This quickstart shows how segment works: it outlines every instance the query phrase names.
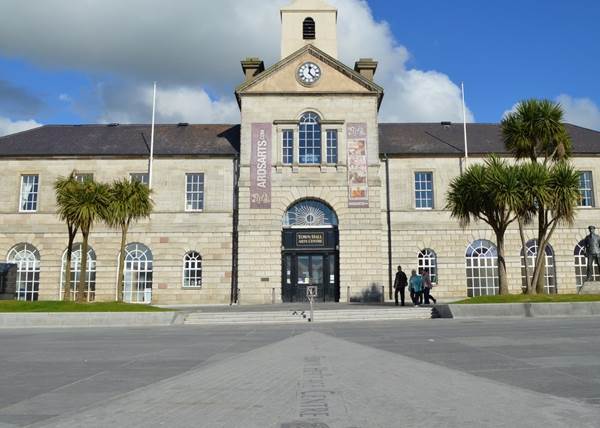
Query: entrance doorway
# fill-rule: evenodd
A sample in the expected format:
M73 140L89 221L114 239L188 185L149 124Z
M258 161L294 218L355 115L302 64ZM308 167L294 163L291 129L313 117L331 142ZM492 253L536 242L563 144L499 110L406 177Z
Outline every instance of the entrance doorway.
M284 227L282 235L282 302L307 302L307 286L316 286L318 291L316 301L327 302L338 302L340 297L339 274L339 236L337 224L337 217L331 209L320 201L306 200L300 202L289 209L284 219Z
M303 302L307 300L306 293L307 286L316 286L318 291L317 301L328 302L339 302L338 262L337 254L333 253L314 253L310 254L302 253L289 253L284 255L284 272L282 296L284 302Z

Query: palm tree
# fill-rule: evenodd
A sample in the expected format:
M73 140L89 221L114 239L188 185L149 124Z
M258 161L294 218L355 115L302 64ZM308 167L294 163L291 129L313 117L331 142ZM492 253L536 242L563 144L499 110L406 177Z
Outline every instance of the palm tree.
M87 278L87 268L89 241L89 236L94 224L98 219L105 218L109 200L107 186L92 180L88 180L73 187L71 192L65 195L64 206L65 215L80 229L83 237L81 252L81 272L77 289L77 302L84 302Z
M76 191L76 187L80 184L75 178L75 173L73 172L67 177L59 177L55 182L54 186L56 195L57 209L57 213L60 219L66 222L68 231L68 243L66 257L66 262L64 276L64 300L69 302L71 289L71 266L73 246L78 230L78 226L72 216L72 212L68 204L69 196Z
M518 159L528 159L533 163L537 163L541 160L544 167L550 163L565 160L571 155L572 144L564 123L564 112L560 104L547 100L530 99L519 103L515 111L508 114L503 120L501 124L503 139L508 150ZM540 269L545 270L545 255L546 247L540 244L546 240L546 234L550 227L548 223L548 209L545 205L543 200L536 200L536 206L538 221L538 250L536 261L536 266L540 265ZM538 278L536 285L536 292L542 293L544 289L544 277L534 272L534 276ZM537 263L540 259L542 264Z
M127 240L127 233L132 222L149 217L153 209L153 203L150 197L151 191L147 186L139 181L122 179L114 182L109 189L109 206L105 220L109 226L121 229L121 243L119 256L118 277L118 300L123 301L124 281L124 268L125 248Z
M564 112L560 104L547 100L529 99L518 104L515 111L510 113L502 120L501 125L504 142L507 148L518 160L528 159L535 163L541 158L546 165L549 161L564 160L570 156L572 147L571 141L564 123Z
M451 212L451 216L458 219L462 227L466 228L471 222L480 220L488 224L493 230L495 234L498 253L499 294L509 294L504 246L506 229L517 219L514 208L519 205L520 189L519 176L515 166L511 166L493 155L483 165L477 164L468 168L464 174L454 179L451 184L447 196L447 207Z
M545 255L546 247L550 241L558 225L562 223L569 225L573 225L576 214L576 207L580 197L579 188L579 172L566 162L562 161L549 168L546 185L546 189L540 189L535 199L544 203L546 216L544 224L544 229L540 232L544 239L538 242L538 253L532 281L536 286L536 293L543 293L545 279L543 273L545 270Z

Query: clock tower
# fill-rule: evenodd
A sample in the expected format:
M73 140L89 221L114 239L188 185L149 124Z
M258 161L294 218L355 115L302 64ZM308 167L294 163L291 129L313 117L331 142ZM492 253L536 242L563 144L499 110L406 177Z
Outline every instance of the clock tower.
M337 10L322 0L296 0L281 10L282 29L281 60L267 67L259 58L248 58L241 63L246 80L235 89L241 113L237 233L236 262L237 282L243 304L254 303L305 302L308 291L316 289L318 302L347 302L373 292L381 294L386 269L382 220L382 188L377 117L384 90L373 81L377 63L371 59L360 59L352 69L337 59Z
M295 52L307 44L312 44L324 52L337 59L337 9L327 3L323 0L295 0L292 4L281 9L282 34L281 53L281 60Z

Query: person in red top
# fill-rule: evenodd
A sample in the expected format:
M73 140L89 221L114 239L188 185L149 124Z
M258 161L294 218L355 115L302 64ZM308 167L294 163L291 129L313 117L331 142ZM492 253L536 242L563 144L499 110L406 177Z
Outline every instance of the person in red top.
M433 286L430 275L428 269L424 269L422 276L423 281L424 293L424 303L426 304L430 304L430 300L432 300L434 304L438 302L437 301L431 294L431 290Z

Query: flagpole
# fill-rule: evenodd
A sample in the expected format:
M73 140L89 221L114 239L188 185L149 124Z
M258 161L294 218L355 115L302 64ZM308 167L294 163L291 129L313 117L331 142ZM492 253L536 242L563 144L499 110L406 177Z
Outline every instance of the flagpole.
M462 95L463 120L464 130L464 141L465 163L465 169L467 168L468 164L468 159L469 155L468 150L467 124L465 99L465 94L464 83L461 83Z
M157 84L154 81L153 96L152 121L151 132L150 153L149 164L148 183L149 189L152 189L153 169L154 146L155 124L156 99Z

